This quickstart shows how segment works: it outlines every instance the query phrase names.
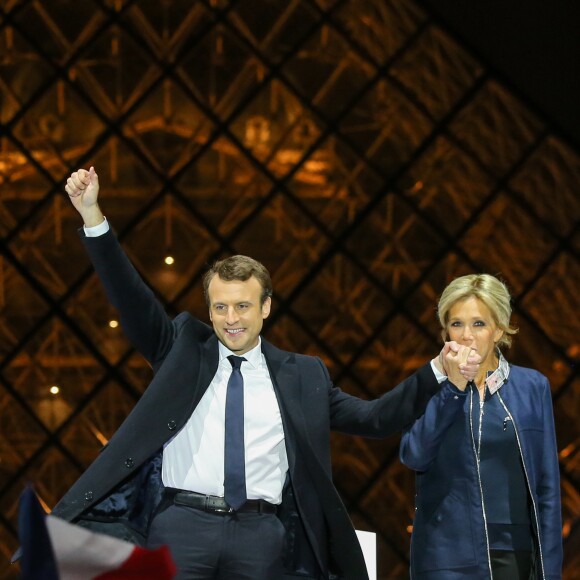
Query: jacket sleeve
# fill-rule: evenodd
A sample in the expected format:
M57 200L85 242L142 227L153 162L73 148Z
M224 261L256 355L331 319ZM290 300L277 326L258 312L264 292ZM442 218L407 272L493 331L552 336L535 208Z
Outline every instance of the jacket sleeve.
M546 580L558 580L562 578L563 551L562 532L561 496L557 444L550 387L548 380L544 377L543 407L544 447L542 454L541 472L537 487L538 501L538 515L540 522L540 540L542 544L543 562Z
M468 391L461 391L446 380L438 393L434 395L428 403L424 414L415 421L403 434L400 446L400 459L402 463L413 470L422 472L427 470L436 457L443 438L448 428L462 411Z
M370 437L384 437L401 431L423 413L430 398L441 388L429 364L424 365L416 372L379 398L371 401L362 399L345 393L339 388L332 386L327 370L323 363L319 361L330 385L329 392L331 429L355 435Z
M129 340L151 365L164 357L173 342L175 332L173 324L151 289L145 283L121 247L112 229L99 237L86 237L81 227L79 233L109 300L118 312L123 329Z

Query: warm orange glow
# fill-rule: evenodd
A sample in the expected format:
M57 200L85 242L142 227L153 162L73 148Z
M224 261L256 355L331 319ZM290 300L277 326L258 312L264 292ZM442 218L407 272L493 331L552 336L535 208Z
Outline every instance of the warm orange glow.
M575 444L570 444L559 452L560 459L564 459L570 455L575 448Z
M51 510L46 502L37 494L37 497L41 506L45 513L49 514L51 511Z
M565 521L563 524L562 532L562 536L566 539L569 535L571 530L571 525L569 521Z
M100 431L95 427L93 426L89 428L91 430L93 434L102 446L105 446L108 442L108 438Z

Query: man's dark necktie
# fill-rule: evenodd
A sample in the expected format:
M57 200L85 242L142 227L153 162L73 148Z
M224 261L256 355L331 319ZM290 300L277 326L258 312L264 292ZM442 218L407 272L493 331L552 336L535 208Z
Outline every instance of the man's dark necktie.
M231 355L227 358L232 365L232 370L227 387L225 411L225 445L224 478L224 497L229 506L236 510L240 508L247 500L246 491L244 438L244 412L243 379L240 368L245 358Z

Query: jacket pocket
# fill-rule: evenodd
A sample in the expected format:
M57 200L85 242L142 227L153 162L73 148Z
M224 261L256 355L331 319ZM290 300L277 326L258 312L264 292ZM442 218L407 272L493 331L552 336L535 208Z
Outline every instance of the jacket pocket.
M432 511L427 508L427 513L422 513L419 505L416 515L412 538L411 556L413 569L417 572L468 567L476 564L475 548L474 544L472 504L468 485L465 480L453 480L448 494L443 497Z

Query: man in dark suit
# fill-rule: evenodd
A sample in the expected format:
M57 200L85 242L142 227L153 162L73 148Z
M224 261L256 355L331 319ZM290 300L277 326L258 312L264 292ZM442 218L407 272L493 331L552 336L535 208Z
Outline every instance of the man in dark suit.
M72 173L65 190L84 221L81 237L111 303L117 308L125 333L154 369L153 380L137 404L98 457L55 507L52 514L88 527L152 547L168 543L182 578L211 578L264 580L290 577L367 579L366 567L352 524L332 483L329 434L331 429L364 436L382 437L402 429L420 415L439 386L431 367L426 365L394 389L375 401L360 400L333 386L325 366L319 358L281 351L260 336L263 321L270 313L272 289L269 273L258 261L239 255L216 263L203 279L212 327L184 312L171 320L123 252L98 205L98 176L93 168ZM446 347L450 381L454 372L475 375L477 355L464 364L467 353L455 345Z

